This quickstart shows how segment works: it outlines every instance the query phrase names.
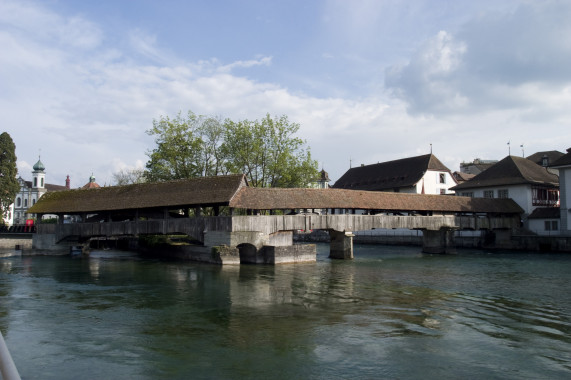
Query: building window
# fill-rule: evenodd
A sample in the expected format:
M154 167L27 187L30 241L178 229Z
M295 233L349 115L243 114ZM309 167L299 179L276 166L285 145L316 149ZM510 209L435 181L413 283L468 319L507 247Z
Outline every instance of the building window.
M42 187L43 189L44 185L44 178L41 178L41 183L40 187Z
M34 198L32 201L32 205L35 205L36 201Z
M445 173L439 173L439 183L444 184L446 183L446 177Z
M532 187L532 206L550 206L555 207L559 205L559 191L556 189L541 187Z
M445 195L446 193L446 189L440 189L440 193L441 195Z
M28 201L26 198L24 201L24 207L27 208L28 206Z
M509 198L509 193L508 189L502 189L498 190L498 198L502 198L505 199Z
M21 199L19 196L16 201L16 203L17 207L21 207Z
M34 178L34 185L32 186L37 187L37 178L38 177Z
M483 195L484 198L494 198L494 191L492 190L484 190Z
M461 196L468 197L474 197L474 193L472 192L463 192L462 191Z
M559 230L558 225L558 221L545 221L545 230L548 231L557 231Z

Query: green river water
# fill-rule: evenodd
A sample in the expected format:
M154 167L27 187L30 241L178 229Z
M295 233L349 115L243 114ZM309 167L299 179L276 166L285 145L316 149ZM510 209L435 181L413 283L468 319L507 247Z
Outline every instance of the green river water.
M0 258L0 327L22 379L519 379L571 379L571 254L461 252L455 256L423 255L418 247L356 246L354 261L329 260L327 245L319 245L317 263L271 266L221 266L175 261L143 259L128 253L116 251L93 252L90 258L35 256Z

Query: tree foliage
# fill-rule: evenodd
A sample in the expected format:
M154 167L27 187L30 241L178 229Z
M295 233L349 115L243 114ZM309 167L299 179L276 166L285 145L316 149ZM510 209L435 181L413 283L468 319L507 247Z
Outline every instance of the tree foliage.
M5 224L4 216L8 214L11 205L14 201L19 189L19 185L16 177L17 173L15 145L10 135L6 132L0 134L0 198L1 218L0 223Z
M146 166L145 178L150 181L158 181L235 173L245 173L251 186L260 187L306 187L318 177L317 162L312 160L309 148L303 140L295 136L300 128L299 124L289 122L286 116L272 118L268 113L262 120L248 121L250 120L234 121L227 119L222 123L218 118L200 116L188 111L187 116L183 118L180 113L172 120L166 117L153 121L153 128L146 132L155 137L156 148L148 153L149 159Z
M317 178L317 163L311 159L310 150L306 148L303 140L295 136L299 129L299 124L289 122L287 116L272 118L268 114L262 120L250 121L246 120L237 122L229 120L225 121L225 130L224 155L228 158L227 165L230 172L246 174L251 185L255 187L305 187Z
M153 127L146 132L150 135L155 136L156 147L153 151L148 153L150 159L147 163L145 177L150 182L161 181L184 178L191 178L201 175L201 169L200 164L202 141L198 135L198 117L190 111L185 119L180 113L172 120L167 117L162 117L158 121L153 119Z
M145 172L143 169L139 169L135 168L136 169L122 169L112 174L114 184L120 186L132 184L136 184L145 182Z

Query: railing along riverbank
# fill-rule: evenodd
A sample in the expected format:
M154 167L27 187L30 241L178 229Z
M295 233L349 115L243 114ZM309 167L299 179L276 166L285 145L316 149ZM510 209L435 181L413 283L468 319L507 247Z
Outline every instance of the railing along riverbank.
M0 333L0 371L3 380L19 380L21 379L17 369L4 340L1 331Z

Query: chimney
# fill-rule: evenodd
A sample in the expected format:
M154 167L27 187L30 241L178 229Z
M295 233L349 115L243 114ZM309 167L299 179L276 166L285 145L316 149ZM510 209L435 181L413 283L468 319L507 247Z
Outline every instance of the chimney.
M67 184L65 185L67 189L70 189L70 178L68 174L65 182Z

